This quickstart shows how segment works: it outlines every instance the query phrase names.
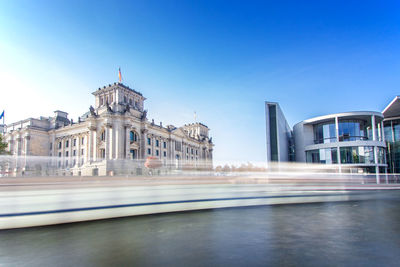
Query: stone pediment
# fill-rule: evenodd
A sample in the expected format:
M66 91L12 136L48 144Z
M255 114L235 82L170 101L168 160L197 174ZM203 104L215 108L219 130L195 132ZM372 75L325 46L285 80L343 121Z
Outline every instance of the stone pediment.
M175 129L171 132L174 133L174 134L182 137L186 137L187 136L185 131L181 128L176 128L178 129Z

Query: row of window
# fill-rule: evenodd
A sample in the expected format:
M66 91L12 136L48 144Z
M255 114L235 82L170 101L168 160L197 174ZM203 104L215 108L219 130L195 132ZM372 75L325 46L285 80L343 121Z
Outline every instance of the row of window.
M108 96L100 97L100 105L102 105L108 103L112 103L113 101L113 95L111 94Z
M129 98L129 101L127 97L127 96L124 96L124 103L128 104L129 102L129 105L136 107L139 107L138 102L138 101L131 99L133 98Z
M372 127L371 123L365 120L341 120L338 125L338 130L339 138L337 138L336 129L336 125L334 121L322 123L314 125L314 143L318 144L323 143L328 143L337 142L337 139L340 141L348 141L369 140L373 140ZM382 141L382 137L381 124L376 122L375 129L376 140Z
M370 146L359 146L357 147L340 147L340 160L342 164L355 164L359 163L370 164L375 164L374 151L374 147ZM338 152L337 148L322 148L324 149L311 150L306 152L306 161L310 163L337 164L338 162ZM378 146L377 150L378 158L378 164L385 164L385 149Z
M177 151L181 151L182 143L183 142L175 141L175 150ZM189 155L189 152L190 151L192 155L194 155L192 154L198 155L198 150L196 149L195 151L192 147L189 151L189 148L190 147L187 147L186 151ZM148 145L152 145L152 140L149 136L147 139L147 143ZM155 146L158 147L160 146L160 141L156 139L155 142ZM167 149L167 144L164 140L163 143L163 148Z
M63 166L61 161L58 161L58 168L64 167L68 168L67 167L71 167L75 166L77 162L76 162L75 158L72 162L71 166L69 165L69 161L67 159L65 162L65 166L64 164ZM81 159L81 160L80 164L83 165L84 163L84 159Z
M149 155L153 154L150 152L152 152L151 148L148 148L147 150L147 154ZM161 155L159 153L159 150L155 150L155 155L157 156ZM163 157L167 157L167 152L165 151L163 151ZM191 158L193 161L194 159L198 160L197 156L195 159L192 155ZM186 157L186 158L188 161L190 157L189 156L188 154ZM176 155L176 158L179 159L179 155Z
M147 154L149 155L153 154L151 152L151 148L148 148L147 150ZM156 157L157 156L161 155L158 153L160 153L159 150L155 150ZM167 156L167 152L165 151L163 151L163 157L166 157Z
M76 150L73 150L72 152L72 156L76 156ZM65 157L69 157L69 151L66 151L65 153ZM81 149L81 154L83 157L84 153L84 149ZM58 155L60 157L62 157L62 152L59 152Z
M77 142L78 138L74 138L72 141L72 145L74 148L77 144ZM64 143L65 148L68 148L70 144L69 140L65 140ZM61 149L62 147L62 141L59 141L58 144L58 149ZM81 137L81 144L84 145L85 137ZM53 144L54 143L50 142L50 150L54 149L53 148Z
M152 144L152 141L150 137L148 137L147 140L147 144L150 145ZM158 147L160 146L160 141L156 139L155 142L155 146ZM167 148L167 144L164 140L163 143L163 148Z

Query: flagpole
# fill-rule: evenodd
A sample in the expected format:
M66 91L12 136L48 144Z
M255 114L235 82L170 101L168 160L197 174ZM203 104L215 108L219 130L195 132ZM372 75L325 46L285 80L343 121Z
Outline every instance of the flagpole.
M3 136L5 133L5 113L3 109Z

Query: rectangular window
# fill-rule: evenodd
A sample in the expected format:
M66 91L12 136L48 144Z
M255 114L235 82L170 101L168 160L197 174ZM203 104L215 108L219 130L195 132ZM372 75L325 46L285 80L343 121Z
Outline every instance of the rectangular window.
M52 150L52 142L50 142L50 146L49 149Z
M156 147L159 147L159 140L156 140Z
M76 146L76 139L77 138L73 139L73 146Z
M65 147L68 148L69 146L69 140L66 140L65 143Z
M163 148L166 148L166 142L163 142Z
M147 138L147 141L148 145L151 145L151 138Z
M362 163L373 164L374 162L374 152L373 147L367 146L363 147L362 146L358 147L341 147L340 149L341 163L346 164Z
M76 156L76 150L73 150L73 156Z
M65 154L66 156L67 158L69 156L69 152L67 150Z
M60 158L62 155L62 153L60 151L58 155Z
M314 163L333 164L337 164L337 148L324 148L326 149L321 149L306 151L306 161L310 163Z
M81 155L84 155L84 149L81 149Z
M151 155L151 149L149 147L147 153L148 151L148 155Z
M192 156L194 152L193 148L192 147L191 152Z
M166 157L166 151L164 151L163 154L164 157Z
M182 147L182 143L177 141L175 141L175 150L177 151L181 151Z
M84 145L84 137L82 137L81 142L82 145Z
M156 156L159 156L159 150L156 150Z
M58 144L58 148L61 149L62 147L62 142L59 142Z

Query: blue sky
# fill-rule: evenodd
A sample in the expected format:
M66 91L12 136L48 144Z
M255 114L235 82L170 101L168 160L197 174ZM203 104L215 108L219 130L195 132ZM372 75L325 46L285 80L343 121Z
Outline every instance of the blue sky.
M279 101L290 125L313 116L352 110L381 110L399 93L400 73L400 1L264 1L154 1L34 1L0 1L0 109L6 109L6 124L29 117L48 116L56 109L66 110L73 119L87 111L94 99L91 93L99 87L117 81L117 69L121 66L124 83L142 92L147 99L144 106L149 110L148 117L167 124L181 125L193 121L193 112L197 111L198 119L210 127L215 145L215 161L263 161L265 157L265 126L264 101Z

